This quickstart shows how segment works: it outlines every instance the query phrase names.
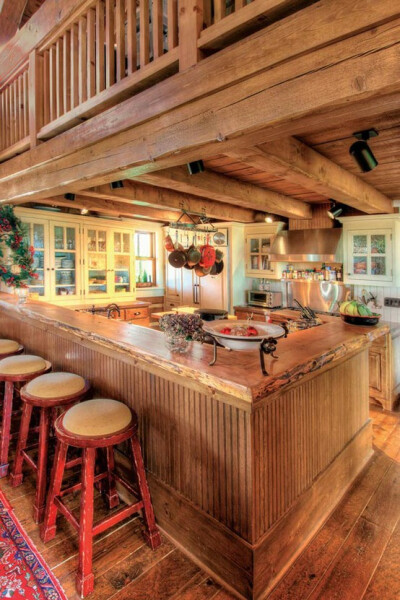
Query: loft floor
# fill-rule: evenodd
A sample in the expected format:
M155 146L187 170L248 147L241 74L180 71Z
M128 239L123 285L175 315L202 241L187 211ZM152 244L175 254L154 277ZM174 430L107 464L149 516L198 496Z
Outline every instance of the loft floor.
M400 596L400 573L398 567L400 563L400 413L388 413L374 407L371 409L376 453L329 519L299 557L280 583L269 596L269 600L397 600ZM153 553L143 542L139 520L135 518L98 536L94 545L95 590L90 600L232 600L233 596L225 591L166 538L162 546ZM14 508L16 515L60 581L70 599L77 600L79 596L75 591L75 573L77 562L77 537L71 526L60 516L57 537L45 546L41 541L38 530L31 517L32 496L34 489L34 477L28 473L22 486L13 490L5 479L0 484ZM102 501L99 496L96 500L99 517L104 510ZM70 501L79 510L79 496Z

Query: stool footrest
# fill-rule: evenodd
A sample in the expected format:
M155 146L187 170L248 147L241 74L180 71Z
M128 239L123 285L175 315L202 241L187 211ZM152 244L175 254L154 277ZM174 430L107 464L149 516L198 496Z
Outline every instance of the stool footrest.
M60 491L59 496L60 497L62 497L66 495L80 490L82 486L81 482L78 483ZM96 483L107 477L107 472L106 472L99 474L94 477L94 483Z
M100 521L93 527L92 532L93 536L97 535L114 525L125 519L143 508L143 502L139 501L134 504L126 506L115 513L107 517Z
M64 516L73 526L78 532L79 530L79 523L72 513L63 502L59 496L55 496L57 497L54 497L54 503L55 503L57 507Z
M67 469L69 469L79 465L82 464L82 458L80 457L76 458L66 462L65 467Z
M116 481L120 483L129 492L135 497L138 497L138 492L125 480L121 477L114 471L113 470L112 475Z
M22 450L21 454L22 454L24 460L29 464L32 469L36 472L38 471L38 467L34 460L33 460L25 450Z

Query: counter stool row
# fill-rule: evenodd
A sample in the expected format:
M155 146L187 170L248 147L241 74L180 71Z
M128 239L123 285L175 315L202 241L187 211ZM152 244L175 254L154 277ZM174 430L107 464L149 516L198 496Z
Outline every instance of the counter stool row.
M160 545L161 539L156 525L144 468L141 450L137 434L138 423L136 414L125 404L111 399L85 400L90 390L90 383L80 376L72 373L51 372L52 364L38 356L22 354L24 347L12 340L0 340L0 381L6 382L2 413L0 453L0 477L7 476L12 412L15 384L23 385L19 392L22 403L22 413L15 459L10 478L12 486L22 485L23 477L23 462L27 463L36 473L36 490L33 508L34 521L41 524L41 536L44 542L53 539L56 533L56 519L58 510L77 529L79 537L79 562L76 583L79 594L83 597L90 593L94 586L94 576L92 570L92 538L96 535L135 513L142 511L145 527L144 535L149 546L154 549ZM115 508L119 503L116 482L122 485L136 500L93 525L93 510L94 488L96 483L107 500L109 508ZM113 447L123 442L129 442L132 455L134 475L137 485L137 490L115 472ZM81 490L80 517L78 521L63 501L64 495ZM81 464L81 482L62 490L64 470ZM49 489L47 491L47 471L49 440L53 429L56 437L56 448ZM30 428L34 408L40 412L40 423L38 428ZM28 447L28 436L31 431L37 431L39 435L38 444ZM68 461L67 454L70 446L81 450L81 456ZM35 447L39 448L37 462L32 459L30 452ZM96 457L103 468L102 472L96 474Z

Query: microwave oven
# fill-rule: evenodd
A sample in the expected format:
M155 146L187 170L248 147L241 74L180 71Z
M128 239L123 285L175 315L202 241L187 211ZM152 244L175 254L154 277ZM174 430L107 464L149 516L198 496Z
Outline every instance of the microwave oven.
M253 306L257 306L265 308L276 308L282 306L282 292L261 291L249 290L247 292L247 301L248 305Z

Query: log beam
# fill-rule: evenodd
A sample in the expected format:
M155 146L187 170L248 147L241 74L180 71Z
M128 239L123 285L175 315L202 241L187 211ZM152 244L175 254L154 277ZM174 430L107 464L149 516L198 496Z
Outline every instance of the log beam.
M391 200L368 183L335 163L300 141L292 137L273 141L256 147L229 152L228 155L249 166L269 172L290 182L298 184L314 192L320 193L359 210L370 214L394 212Z
M130 204L133 203L158 209L170 209L180 211L183 209L190 214L197 215L202 215L206 213L207 217L223 221L246 222L253 222L255 217L255 212L250 209L219 202L184 193L178 193L172 190L155 187L141 183L124 180L124 187L111 190L108 185L97 186L88 190L81 190L80 195L93 198L106 199L111 199L121 203L125 202Z
M293 218L311 218L311 208L307 203L257 186L252 184L239 181L211 171L202 172L192 176L188 172L186 166L182 166L138 176L137 180L159 187L173 189L177 191L209 198L218 202L224 202L264 212L270 212L282 216Z
M27 0L0 0L0 48L10 40L14 36L18 29L26 6Z

